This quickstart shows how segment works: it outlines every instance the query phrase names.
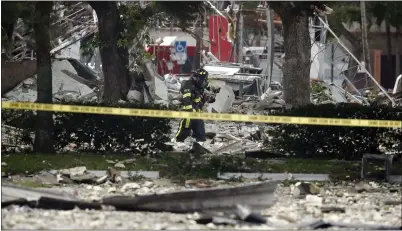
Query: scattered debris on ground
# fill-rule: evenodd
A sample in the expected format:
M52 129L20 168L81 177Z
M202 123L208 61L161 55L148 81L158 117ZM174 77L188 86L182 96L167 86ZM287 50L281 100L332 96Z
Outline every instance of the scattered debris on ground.
M97 200L87 201L83 201L73 196L69 196L44 189L34 189L13 185L2 185L2 206L7 206L13 204L24 205L36 208L70 210L76 206L82 209L95 209L100 210L104 206L113 206L115 210L126 211L142 211L183 213L204 212L228 212L235 211L238 203L256 209L267 208L273 204L273 194L277 186L277 182L268 182L237 187L225 188L221 187L201 190L188 190L168 193L154 194L150 194L153 183L148 180L141 185L133 182L127 183L121 187L122 192L137 191L135 196L114 196L104 197ZM98 191L104 190L99 186L90 186L86 188ZM116 190L109 188L107 192L116 192Z
M52 228L75 227L83 229L90 228L107 228L168 229L172 228L195 229L214 229L231 227L233 229L320 229L353 229L362 228L379 230L384 229L400 229L401 212L401 204L396 202L395 198L399 198L401 193L399 185L385 184L380 184L372 182L360 182L359 185L366 185L366 191L360 191L358 186L353 183L326 183L296 182L287 186L273 182L256 184L252 182L232 182L228 181L214 182L206 180L189 181L183 185L178 185L167 180L143 180L122 185L106 183L99 185L91 185L83 184L64 187L41 189L29 189L13 186L2 187L2 227L9 229L20 229L25 228L38 229L50 224ZM303 196L294 194L292 188L296 188L302 185L314 186L314 190ZM204 184L217 185L206 191L197 189L196 184L204 188ZM248 205L247 201L254 203L262 203L259 208ZM197 208L214 208L220 212L207 211ZM28 203L19 197L27 198L38 203ZM244 193L248 193L248 197L242 199L236 198ZM190 198L198 203L187 203L185 198ZM272 200L265 200L268 195L272 195Z

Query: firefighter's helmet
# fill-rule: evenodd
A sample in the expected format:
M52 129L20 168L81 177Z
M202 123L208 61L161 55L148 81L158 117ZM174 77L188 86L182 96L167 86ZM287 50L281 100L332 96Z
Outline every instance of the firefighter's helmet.
M208 73L205 69L201 68L193 72L193 74L197 83L198 86L203 88L207 86L208 84Z

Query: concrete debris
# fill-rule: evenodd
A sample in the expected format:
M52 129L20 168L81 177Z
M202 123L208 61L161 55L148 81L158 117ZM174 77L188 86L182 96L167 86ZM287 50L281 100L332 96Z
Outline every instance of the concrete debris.
M40 189L18 190L3 184L2 193L2 226L6 229L44 229L49 226L56 229L62 229L66 227L77 229L151 229L159 230L164 229L249 229L272 230L341 229L401 230L401 205L397 203L384 204L388 201L394 201L400 197L400 186L386 184L377 186L382 192L360 194L347 191L354 187L354 183L335 183L325 182L322 188L326 189L325 193L298 198L292 195L290 187L279 184L273 193L256 190L257 182L236 182L230 181L220 182L217 188L200 190L193 186L175 184L165 179L152 181L153 186L146 186L148 180L136 182L141 188L124 192L120 189L124 186L105 184L95 186L91 185L73 185L69 187L63 187ZM268 194L276 201L271 205L265 205L260 208L249 206L250 200L265 203ZM192 210L203 205L213 206L218 209L214 211ZM220 210L221 206L228 201L233 201L229 203L231 209ZM105 206L104 201L115 204L117 206ZM148 195L144 196L137 195L144 191L149 191ZM232 196L246 196L248 199L240 199ZM183 198L191 198L192 206ZM167 213L158 211L172 211L180 213ZM312 202L322 200L322 205ZM185 209L179 211L174 209L179 207ZM249 187L249 191L244 190L244 186ZM184 210L190 211L182 214Z
M316 206L318 206L322 205L323 198L320 197L315 195L306 195L306 199L305 197L306 202L312 204Z
M238 179L240 178L245 179L251 179L258 180L256 179L267 180L274 180L278 181L291 180L300 180L321 181L327 181L330 179L328 174L307 174L285 173L238 173L224 172L222 173L218 173L218 174L217 178L220 179L227 180L235 178ZM293 185L290 187L292 188L295 186ZM295 189L292 189L292 193L293 191Z
M39 174L34 176L35 180L35 182L46 185L55 185L59 183L60 179L59 177L58 179L57 174L55 177L55 175L48 172L40 172Z
M153 186L154 186L154 182L150 181L145 181L143 185L145 187L149 188Z
M116 168L125 168L125 165L122 163L117 163L113 166Z
M115 187L111 187L107 190L107 194L108 192L109 194L117 192L117 189Z
M279 86L273 85L274 86L270 86L267 90L260 98L262 100L266 99L268 97L280 97L282 94L282 88L279 84Z
M96 181L97 184L102 184L108 181L108 175L105 175L105 176L98 178Z
M357 192L359 193L372 191L373 187L369 184L363 181L361 181L357 183L354 188L356 191Z
M293 195L298 196L306 195L311 194L319 194L320 192L320 188L314 184L313 183L305 182L298 182L290 187Z
M122 181L122 179L121 172L112 167L109 167L107 170L107 179L112 182L118 183Z
M127 183L122 187L122 191L126 191L131 190L140 189L141 187L139 184L135 183Z
M106 171L92 170L87 170L85 166L73 167L75 168L57 170L43 171L33 175L9 175L5 173L2 174L3 177L9 177L6 179L11 181L16 182L23 180L27 180L35 182L42 185L56 186L57 185L68 185L70 186L82 184L97 185L107 184L110 185L118 185L130 182L131 181L136 181L139 179L159 179L159 172L149 171L135 171L131 172L127 171L119 171L113 167L109 167ZM147 182L145 185L148 187L152 187L152 182ZM131 162L131 159L127 160Z
M136 190L136 195L140 195L138 196L144 195L151 194L151 189L147 187L143 186L145 187L139 188L141 189Z
M279 108L283 108L285 105L285 101L281 98L282 96L282 92L272 92L269 88L268 90L265 94L264 92L263 98L259 101L257 103L254 107L254 109L258 110L262 110Z
M59 170L60 178L61 176L61 181L70 183L74 182L79 183L88 183L92 184L97 182L98 178L97 176L91 173L87 172L87 170L85 166L81 166L72 168L68 169L65 169ZM68 180L68 179L72 180L72 182Z
M56 175L57 179L57 183L62 184L74 184L74 181L68 177L64 176L60 174L58 174Z
M59 173L65 176L69 177L71 176L82 175L86 174L86 170L87 170L85 166L80 166L78 167L77 167L66 169L59 170Z
M97 178L94 174L88 173L84 173L86 174L78 175L70 175L70 179L74 181L74 182L81 183L95 183L97 182Z

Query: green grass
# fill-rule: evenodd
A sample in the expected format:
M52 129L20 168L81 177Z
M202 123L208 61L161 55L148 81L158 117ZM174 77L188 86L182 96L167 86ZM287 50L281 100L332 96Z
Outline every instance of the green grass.
M331 178L335 180L353 180L360 177L360 161L342 161L293 158L283 159L283 164L276 161L251 159L252 158L245 159L242 155L234 156L221 156L192 158L187 154L173 154L165 153L156 158L135 157L136 161L133 163L127 163L124 170L131 171L141 170L148 171L159 171L161 177L174 178L181 180L195 178L216 178L218 172L240 172L291 173L317 173L330 174ZM133 158L133 156L116 154L112 155L80 154L55 154L51 155L35 154L2 154L2 162L6 162L8 166L2 167L2 171L12 174L27 173L35 173L44 170L69 168L80 166L85 166L89 169L94 170L104 170L115 164L109 164L106 160L118 161ZM402 166L394 164L392 174L402 174Z
M51 186L51 185L39 183L31 180L22 180L20 181L12 181L11 183L18 185L19 185L32 188L50 188Z

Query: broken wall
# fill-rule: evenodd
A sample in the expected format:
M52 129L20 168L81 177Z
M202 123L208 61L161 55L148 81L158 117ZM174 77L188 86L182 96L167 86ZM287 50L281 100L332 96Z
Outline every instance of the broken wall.
M78 81L66 74L65 72L68 71L68 73L77 74L77 72L68 60L55 60L52 64L52 94L63 93L70 93L75 94L81 96L86 95L93 92L93 90L85 84ZM9 91L3 92L4 96L10 100L17 101L29 101L34 102L37 98L37 88L36 77L35 72L33 75L29 75L26 73L27 79L22 82L23 83L18 82L16 87Z
M37 70L36 64L36 60L21 60L23 61L12 62L8 62L2 61L1 65L1 86L2 96L6 93L14 88L19 84L26 79L35 75Z

